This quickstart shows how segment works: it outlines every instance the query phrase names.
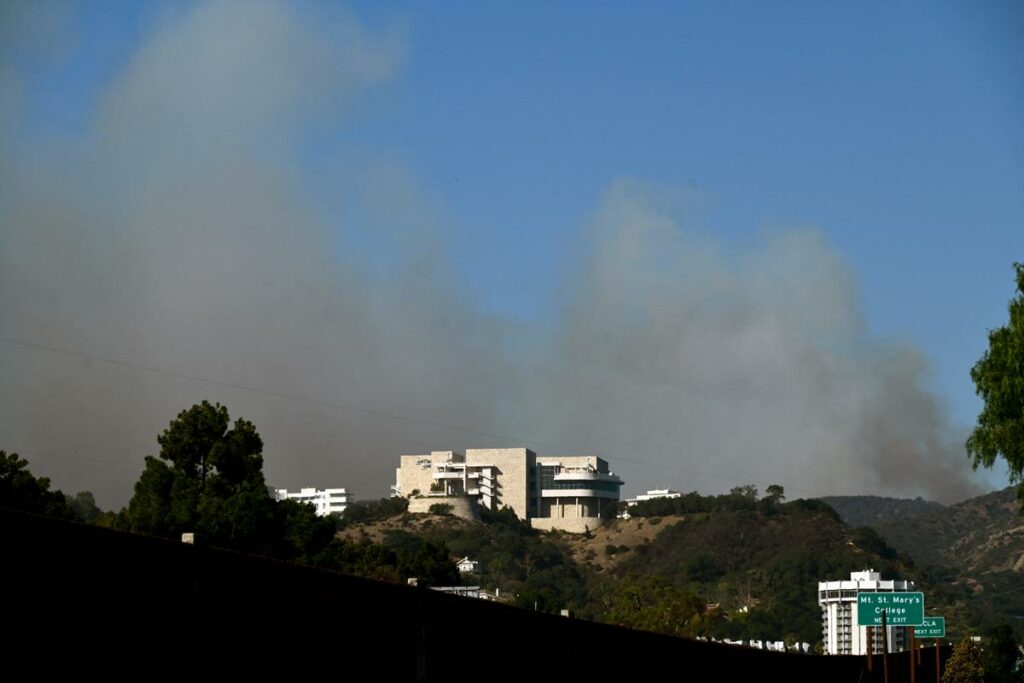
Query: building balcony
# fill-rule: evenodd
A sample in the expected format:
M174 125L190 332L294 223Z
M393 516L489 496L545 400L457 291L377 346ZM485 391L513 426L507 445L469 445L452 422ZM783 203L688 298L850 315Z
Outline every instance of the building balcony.
M542 489L541 494L542 498L572 498L576 497L583 498L599 498L618 501L619 497L618 491L612 491L584 488L575 488L573 489Z
M618 475L606 473L601 473L593 470L585 469L577 469L563 468L560 472L556 473L553 477L555 481L575 481L579 480L602 481L608 481L622 483Z

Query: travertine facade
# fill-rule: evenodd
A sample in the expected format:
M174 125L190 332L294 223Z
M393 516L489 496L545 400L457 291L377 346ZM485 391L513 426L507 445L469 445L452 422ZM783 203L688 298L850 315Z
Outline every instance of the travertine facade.
M464 455L453 451L435 451L426 455L402 455L396 474L395 492L411 499L411 509L429 508L430 503L422 503L421 499L464 496L475 501L481 507L493 511L505 507L512 509L519 518L530 521L535 527L580 532L598 527L619 498L620 477L609 471L607 462L595 456L539 456L525 448L504 449L468 449Z
M478 511L473 500L465 496L431 497L418 497L410 498L408 512L415 513L429 513L432 505L447 505L451 508L448 514L465 519L479 519Z

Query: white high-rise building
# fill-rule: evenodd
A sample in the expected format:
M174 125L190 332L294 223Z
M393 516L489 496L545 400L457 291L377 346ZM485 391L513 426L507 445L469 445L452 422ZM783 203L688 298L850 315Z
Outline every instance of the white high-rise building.
M295 500L299 502L315 505L316 514L320 516L339 515L354 501L354 496L344 488L319 489L315 488L301 488L298 492L281 489L275 489L276 500Z
M858 608L857 593L862 592L898 592L915 590L913 582L904 580L881 580L881 574L870 570L851 572L849 580L818 582L818 601L822 611L823 643L827 654L865 655L868 651L867 626L858 626ZM904 651L908 644L907 627L887 626L890 652ZM883 636L881 628L874 628L873 653L883 653Z

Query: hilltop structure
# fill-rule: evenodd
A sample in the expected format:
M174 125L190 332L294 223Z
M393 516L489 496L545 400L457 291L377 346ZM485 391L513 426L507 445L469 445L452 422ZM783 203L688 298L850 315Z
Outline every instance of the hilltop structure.
M453 451L436 451L423 455L401 455L394 492L410 499L410 512L428 512L433 505L451 505L454 514L465 514L460 510L468 500L491 512L507 506L521 519L540 529L556 529L579 533L600 526L606 518L614 516L622 480L610 470L606 461L596 456L539 456L527 448L468 449L464 455Z
M635 506L640 502L661 498L667 498L672 499L681 497L683 493L670 489L657 489L649 490L645 494L640 494L633 498L624 500L626 507L617 516L622 519L630 519L631 515L628 509Z
M339 488L319 489L311 487L289 492L287 489L275 489L274 493L277 500L294 500L313 505L316 510L318 516L341 515L344 511L354 500L354 495L349 493L345 488Z
M858 626L858 603L857 596L859 592L898 592L915 590L913 582L904 580L881 580L881 574L870 570L851 572L849 580L818 582L819 605L822 611L823 646L828 654L864 655L868 652L867 626ZM904 651L908 644L907 627L887 626L890 652ZM874 653L883 653L883 635L880 627L875 629L872 641Z

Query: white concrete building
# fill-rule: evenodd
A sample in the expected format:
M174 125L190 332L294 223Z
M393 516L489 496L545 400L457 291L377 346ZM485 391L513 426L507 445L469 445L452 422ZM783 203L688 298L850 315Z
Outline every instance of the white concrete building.
M858 626L858 608L857 593L862 592L898 592L915 590L913 581L900 580L881 580L881 574L870 570L851 572L849 580L818 582L818 601L822 611L822 626L824 649L829 654L865 655L868 651L867 626ZM907 627L888 626L889 652L904 651L908 645ZM883 652L883 636L881 628L875 628L872 640L875 654Z
M457 568L460 573L475 573L479 574L481 570L480 564L478 561L470 559L468 556L459 560L456 564Z
M275 489L276 500L294 500L315 506L317 516L340 515L354 500L354 495L349 493L345 488L318 489L314 488L302 488L297 492L284 489Z
M698 635L697 640L708 642L723 643L729 645L755 648L779 652L801 652L805 654L809 653L811 649L811 645L806 642L795 642L787 649L785 641L740 640L732 640L728 639L718 640L713 638L709 639Z
M431 590L464 597L468 597L477 599L482 597L481 596L480 586L440 586L436 587L430 587Z
M608 468L608 463L597 456L539 456L524 447L503 449L468 449L464 455L453 451L437 451L422 455L402 455L396 473L396 483L391 489L410 499L409 512L427 512L431 505L439 503L453 504L453 514L459 514L457 502L471 500L481 508L492 511L508 506L520 518L541 529L557 529L580 533L601 525L607 513L617 505L622 480Z
M669 489L664 489L660 490L648 490L646 493L637 495L636 498L626 500L627 504L635 505L637 502L650 500L660 498L679 498L682 496L681 492Z
M659 490L648 490L646 493L637 495L635 498L626 499L625 501L627 508L618 514L618 518L627 519L631 517L628 508L635 506L638 502L661 498L679 498L682 496L681 492L669 489L663 489Z

